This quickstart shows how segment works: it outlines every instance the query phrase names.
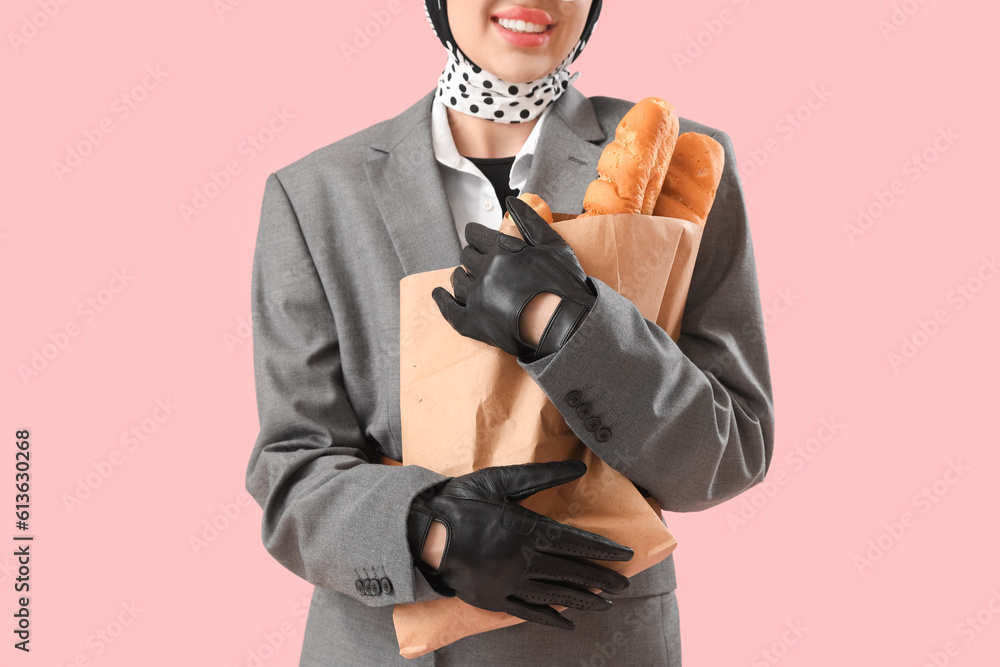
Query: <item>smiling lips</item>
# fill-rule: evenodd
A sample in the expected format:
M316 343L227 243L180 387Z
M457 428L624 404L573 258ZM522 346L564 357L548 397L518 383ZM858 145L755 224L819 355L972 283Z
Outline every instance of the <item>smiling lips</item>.
M551 16L546 12L542 10L519 7L508 7L498 12L491 17L491 21L505 40L519 46L530 47L541 46L548 42L555 25Z
M543 33L552 26L546 25L541 25L520 20L516 20L502 18L498 18L494 21L508 30L521 33Z

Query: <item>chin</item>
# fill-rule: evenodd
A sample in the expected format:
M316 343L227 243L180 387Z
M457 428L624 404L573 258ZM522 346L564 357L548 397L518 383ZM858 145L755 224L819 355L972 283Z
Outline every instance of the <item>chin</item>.
M527 63L523 65L518 65L511 62L516 56L511 56L505 59L504 65L493 69L488 69L494 74L501 79L515 84L538 80L546 76L558 67L558 63L554 64L532 65Z
M495 75L503 80L513 84L522 84L543 78L549 72L547 71L536 75L530 74L520 74L516 72L498 73Z

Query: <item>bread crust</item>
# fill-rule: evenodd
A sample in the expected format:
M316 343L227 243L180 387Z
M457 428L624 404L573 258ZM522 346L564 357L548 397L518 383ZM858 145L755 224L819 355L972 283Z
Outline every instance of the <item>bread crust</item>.
M621 120L616 128L615 139L605 146L597 166L598 176L588 187L584 197L584 212L580 217L616 213L629 213L652 214L667 171L679 130L679 122L672 105L662 98L647 97L634 105Z
M678 137L663 186L658 195L652 215L680 218L704 225L713 204L722 175L725 161L724 149L720 143L708 135L692 132L686 132Z
M638 214L677 218L704 225L713 204L725 165L725 151L718 141L704 133L688 132L678 136L679 122L672 105L659 97L647 97L632 107L618 123L614 140L605 146L597 166L598 177L589 184L584 197L584 211L579 217L609 214ZM518 197L526 202L551 225L554 215L544 200L532 193L523 193ZM513 226L509 214L505 214L503 224ZM557 214L560 220L571 216Z

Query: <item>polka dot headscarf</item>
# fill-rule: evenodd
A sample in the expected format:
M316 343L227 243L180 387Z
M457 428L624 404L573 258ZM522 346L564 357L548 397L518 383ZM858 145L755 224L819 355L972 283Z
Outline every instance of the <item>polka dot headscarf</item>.
M525 122L536 118L563 93L566 88L580 76L580 72L569 74L568 67L580 54L586 45L600 12L602 0L594 0L580 38L567 57L554 71L539 79L524 83L513 83L505 81L476 65L460 50L451 33L447 18L446 0L425 0L425 9L428 20L435 34L449 52L448 61L438 81L438 96L445 105L467 114L498 122L509 123Z

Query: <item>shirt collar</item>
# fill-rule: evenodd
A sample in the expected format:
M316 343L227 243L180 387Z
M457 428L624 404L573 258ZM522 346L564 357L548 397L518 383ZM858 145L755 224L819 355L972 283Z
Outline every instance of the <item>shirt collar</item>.
M447 108L438 95L434 95L431 117L433 149L438 162L450 168L482 176L477 167L457 151L447 116ZM511 170L511 183L522 183L526 181L531 159L538 141L542 126L552 108L551 103L540 115L524 144L516 155Z

